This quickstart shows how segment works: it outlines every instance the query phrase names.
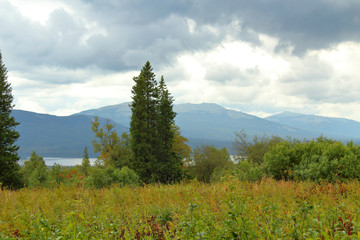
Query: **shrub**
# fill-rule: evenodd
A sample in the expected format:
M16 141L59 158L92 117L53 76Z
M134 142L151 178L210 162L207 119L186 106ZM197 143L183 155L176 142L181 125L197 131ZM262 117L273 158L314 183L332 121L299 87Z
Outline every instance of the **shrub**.
M24 166L21 168L20 173L23 176L24 180L26 186L33 187L46 186L48 177L48 170L46 166L42 156L38 156L34 151L31 155L30 159L24 162Z
M122 186L127 185L138 185L140 182L139 176L132 170L127 167L126 166L121 169L117 169L111 166L109 166L105 168L95 167L91 168L89 177L86 180L86 184L89 186L97 188L101 188L112 185L113 184L118 184Z
M311 141L313 142L308 143L308 150L313 153L304 155L299 165L295 167L294 172L295 177L300 180L310 180L317 181L321 180L332 181L350 179L356 179L359 177L360 169L360 162L359 155L356 154L356 148L354 148L350 145L346 146L340 142L323 141L317 142Z
M295 151L291 142L289 141L283 141L274 146L270 151L265 154L264 159L265 168L268 174L278 180L283 179L289 179L292 177L292 173L294 166L298 164L300 159L296 158L297 155Z
M116 183L122 186L127 185L139 185L140 181L140 179L138 175L131 169L126 166L125 166L120 169L122 170L116 169L114 172L114 183Z
M230 156L228 152L225 148L219 149L212 146L206 145L207 146L202 146L194 149L193 160L190 164L189 168L189 172L199 180L201 181L208 182L210 181L213 171L217 168L226 167L231 165L234 163L230 160Z
M350 143L346 145L340 142L321 137L317 139L304 143L285 141L278 144L265 154L265 167L268 174L276 179L289 179L306 180L319 181L323 180L328 181L333 181L349 179L355 179L359 178L360 168L360 147Z
M239 162L233 172L233 175L239 180L250 181L254 181L261 180L265 175L265 171L263 165L254 165L249 162L250 161L244 160Z

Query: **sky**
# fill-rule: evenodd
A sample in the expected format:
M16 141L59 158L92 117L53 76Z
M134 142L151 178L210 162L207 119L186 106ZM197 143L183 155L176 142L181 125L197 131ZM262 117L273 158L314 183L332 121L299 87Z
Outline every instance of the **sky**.
M134 84L133 77L138 75L146 61L150 61L158 80L163 76L176 104L211 102L236 110L263 117L286 111L360 120L360 0L229 0L225 1L209 0L152 0L0 0L0 50L8 72L8 78L13 90L15 109L19 109L65 116L85 110L131 101L131 89Z

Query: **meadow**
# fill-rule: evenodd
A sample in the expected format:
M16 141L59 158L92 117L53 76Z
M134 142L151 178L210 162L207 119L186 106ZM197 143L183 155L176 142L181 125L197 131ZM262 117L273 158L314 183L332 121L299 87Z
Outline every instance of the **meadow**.
M265 177L262 181L254 182L231 180L208 184L196 181L169 185L154 184L135 187L126 186L122 187L114 185L108 188L96 189L79 186L59 186L51 188L24 188L16 191L0 190L0 239L360 239L360 181L353 181L342 183L325 183L278 181Z

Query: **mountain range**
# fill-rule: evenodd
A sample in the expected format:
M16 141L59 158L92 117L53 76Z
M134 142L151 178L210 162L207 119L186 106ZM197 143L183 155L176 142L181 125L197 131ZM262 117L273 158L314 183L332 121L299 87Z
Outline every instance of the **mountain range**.
M245 130L248 135L275 135L283 137L292 137L300 139L311 139L321 135L343 141L353 140L359 143L360 135L360 122L347 119L325 117L287 112L263 118L237 111L228 109L214 103L192 104L188 103L174 105L174 110L177 114L175 121L180 128L182 134L189 139L189 143L192 148L202 144L209 144L219 147L224 147L231 149L235 131ZM91 122L97 115L104 126L108 118L111 123L115 125L118 132L128 131L131 114L129 103L121 104L83 111L69 116L62 117L19 110L13 110L12 114L20 124L17 128L20 134L18 142L20 146L19 153L21 157L27 157L34 151L43 156L50 157L82 157L85 146L89 149L90 156L94 157L91 144L94 135L91 130Z

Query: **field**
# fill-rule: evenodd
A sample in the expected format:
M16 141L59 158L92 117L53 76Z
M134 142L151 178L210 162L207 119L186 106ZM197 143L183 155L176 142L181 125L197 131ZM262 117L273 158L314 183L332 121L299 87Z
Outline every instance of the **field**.
M103 189L91 189L83 187L60 186L55 188L23 189L16 191L0 190L0 239L356 239L360 238L360 182L356 181L332 184L328 183L295 182L277 181L270 179L264 179L260 182L253 183L230 180L221 183L205 184L198 182L181 183L174 185L148 185L134 188L114 186Z

